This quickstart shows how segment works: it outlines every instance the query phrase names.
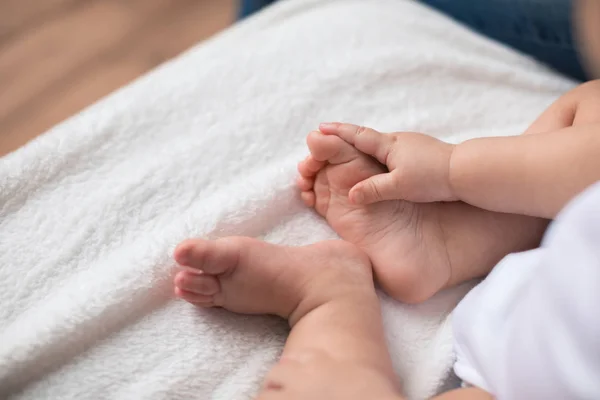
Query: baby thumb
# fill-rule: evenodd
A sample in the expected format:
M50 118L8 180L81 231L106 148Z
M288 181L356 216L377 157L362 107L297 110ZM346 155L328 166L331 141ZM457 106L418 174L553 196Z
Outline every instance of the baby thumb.
M398 192L396 194L394 180L390 173L381 174L375 175L356 184L349 192L349 198L352 203L357 204L369 204L386 200L398 199Z

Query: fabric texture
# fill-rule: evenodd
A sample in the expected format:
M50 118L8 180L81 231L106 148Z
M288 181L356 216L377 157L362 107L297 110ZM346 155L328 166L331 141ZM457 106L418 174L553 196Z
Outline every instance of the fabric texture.
M488 0L484 1L462 0L418 0L421 2L464 24L477 32L514 48L537 59L564 74L580 81L588 80L581 62L573 33L572 12L573 0ZM241 19L271 4L277 0L241 0L239 14Z
M583 81L587 80L586 74L581 63L574 34L573 20L572 16L573 0L489 0L483 1L461 0L419 0L431 6L482 34L514 48L537 59L564 74L578 80Z
M496 266L490 275L464 298L455 310L453 322L457 354L456 373L464 381L484 389L499 399L600 399L600 322L598 308L600 300L600 187L599 182L573 200L550 226L540 248L526 252L509 255Z
M294 185L296 163L307 154L305 135L321 121L342 120L385 130L420 130L454 142L484 135L520 134L536 116L573 83L504 47L476 35L448 19L412 1L384 0L294 0L280 2L200 45L60 125L23 148L0 159L0 397L80 399L248 399L256 392L261 379L280 353L287 332L286 323L275 318L240 316L221 310L201 310L172 298L173 247L187 237L217 238L229 235L248 235L283 244L301 245L336 237L324 220L302 205ZM419 306L404 306L382 295L384 320L394 364L409 398L427 398L444 384L453 363L451 327L447 315L470 287L464 284Z

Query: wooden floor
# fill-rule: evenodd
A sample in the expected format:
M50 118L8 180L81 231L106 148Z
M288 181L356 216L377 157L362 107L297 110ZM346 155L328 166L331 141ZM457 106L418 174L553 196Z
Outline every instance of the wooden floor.
M230 24L235 14L235 0L0 0L0 156L12 151L56 124L121 86Z

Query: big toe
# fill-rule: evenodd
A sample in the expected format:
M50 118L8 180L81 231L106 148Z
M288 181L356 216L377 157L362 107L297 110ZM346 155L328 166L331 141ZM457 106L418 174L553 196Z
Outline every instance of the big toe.
M361 153L352 146L337 136L331 135L325 135L318 131L312 131L307 138L307 143L310 151L315 160L323 162L326 161L331 164L340 164L349 162L359 157Z
M227 240L223 240L209 241L201 239L189 239L179 244L174 253L174 257L177 263L183 266L192 268L207 274L215 275L224 274L236 266L239 256L239 250L236 246L232 246Z
M198 306L205 307L212 307L216 305L216 298L220 290L219 282L216 277L210 275L194 273L190 271L181 271L176 274L174 279L175 295L180 298Z
M175 286L176 286L183 290L201 295L210 296L216 294L219 290L219 283L215 276L204 274L197 274L190 271L181 271L175 276L174 280Z

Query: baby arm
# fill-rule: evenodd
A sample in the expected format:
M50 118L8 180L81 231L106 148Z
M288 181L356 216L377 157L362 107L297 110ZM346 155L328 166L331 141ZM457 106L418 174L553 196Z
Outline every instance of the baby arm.
M529 128L524 135L504 138L486 138L485 143L490 145L484 150L480 147L483 143L482 139L475 139L458 146L454 155L451 170L451 183L453 187L459 196L464 196L465 200L481 207L503 212L511 212L552 218L565 203L600 177L600 79L583 84L566 93L550 106ZM495 199L483 198L489 196L479 188L481 198L474 198L471 178L484 173L490 175L486 178L485 189L490 190L489 195L500 196ZM460 176L465 172L464 167L478 169L473 176ZM459 166L463 162L476 162L478 166ZM472 151L481 152L476 159L469 159ZM491 155L490 164L484 159L486 154ZM509 157L503 160L501 153ZM506 191L499 195L499 190ZM460 150L466 150L461 155ZM461 160L462 156L468 157Z
M383 134L371 129L342 123L322 124L319 128L326 134L335 134L387 166L390 172L375 176L356 185L349 193L350 201L361 204L368 204L383 200L400 199L416 202L449 201L462 200L480 208L506 213L513 213L550 218L571 198L600 177L600 80L583 84L562 96L541 115L522 136L473 139L456 146L419 133L405 132Z
M494 211L553 218L566 203L589 185L600 179L600 123L580 126L574 126L543 134L472 139L454 147L449 165L449 186L454 197L478 207Z

